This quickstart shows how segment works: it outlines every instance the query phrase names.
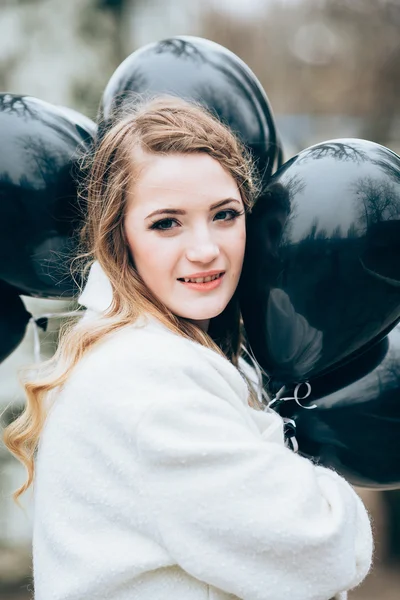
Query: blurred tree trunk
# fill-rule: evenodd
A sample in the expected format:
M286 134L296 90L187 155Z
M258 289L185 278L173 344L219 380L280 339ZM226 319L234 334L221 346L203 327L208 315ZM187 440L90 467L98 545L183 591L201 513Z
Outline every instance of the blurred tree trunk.
M128 32L126 30L126 21L125 17L127 11L134 10L135 5L139 4L140 0L97 0L98 7L107 11L113 19L117 33L114 42L114 56L116 64L118 64L126 58L128 52L127 47Z
M383 493L383 498L388 514L388 530L387 534L388 538L388 560L393 561L400 562L400 490L389 490L384 492Z
M399 0L339 0L326 0L327 13L335 24L348 34L352 44L354 56L354 68L353 91L350 97L356 112L360 113L364 96L366 101L363 112L367 118L362 137L385 145L391 140L391 130L395 117L399 114L400 78L400 50L399 39L400 17L400 4ZM362 92L365 84L364 94Z
M391 138L391 129L394 123L394 119L400 112L399 102L400 94L400 75L399 71L400 61L400 45L398 45L383 59L376 69L376 75L372 91L373 104L370 118L366 124L364 130L364 137L385 145Z

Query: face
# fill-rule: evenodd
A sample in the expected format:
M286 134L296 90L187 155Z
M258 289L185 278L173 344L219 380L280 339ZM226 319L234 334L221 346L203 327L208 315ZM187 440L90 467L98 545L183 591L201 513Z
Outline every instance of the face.
M191 320L206 329L210 319L220 314L225 308L235 292L241 272L245 247L245 224L244 207L238 187L232 176L214 159L206 153L190 154L147 155L139 179L130 188L124 225L129 246L137 270L151 292L176 315Z

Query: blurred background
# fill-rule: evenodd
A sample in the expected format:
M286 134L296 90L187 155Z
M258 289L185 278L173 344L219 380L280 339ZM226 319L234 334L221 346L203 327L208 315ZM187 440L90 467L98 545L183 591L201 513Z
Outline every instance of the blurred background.
M0 91L31 95L53 103L71 107L95 119L101 94L111 74L125 57L142 45L178 34L196 35L216 41L236 53L252 68L269 96L285 151L285 160L311 144L333 138L356 137L372 140L400 153L400 0L190 0L0 0ZM23 511L12 502L11 493L25 480L25 472L0 443L0 600L27 599L33 597L30 546L32 522L32 497L29 492L22 501ZM366 502L374 522L376 545L375 567L362 586L350 594L350 600L392 600L400 598L400 491L379 491L357 490ZM34 336L30 325L23 343L0 366L0 410L2 426L10 422L21 409L24 401L18 381L18 368L33 362ZM24 298L27 308L36 317L44 313L55 313L46 332L39 332L43 357L50 356L54 350L62 317L57 314L73 307L64 301Z

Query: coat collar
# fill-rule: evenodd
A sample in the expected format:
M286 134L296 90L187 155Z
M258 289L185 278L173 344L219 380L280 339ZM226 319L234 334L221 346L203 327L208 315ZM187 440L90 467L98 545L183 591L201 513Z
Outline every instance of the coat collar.
M90 268L88 277L82 293L78 299L78 303L87 309L84 319L90 319L107 311L112 303L113 295L113 289L109 279L98 261L95 261ZM261 376L257 370L257 367L254 369L245 363L244 359L240 359L241 369L253 383L257 389L261 384ZM163 330L171 334L171 332L166 326L150 315L143 315L137 320L136 324L146 324ZM220 357L215 353L213 353L214 357L218 356L218 361L223 360L225 365L228 361ZM262 402L262 395L259 388L258 393L260 401Z
M96 261L90 266L89 274L82 292L78 299L78 303L87 309L83 318L86 321L94 317L102 315L107 312L111 305L113 298L113 290L111 282L98 261ZM134 323L138 326L147 325L151 324L156 327L169 331L167 327L150 314L143 314L138 317Z
M111 283L98 261L95 261L90 268L89 275L82 293L77 300L79 304L86 307L89 311L93 311L97 313L102 313L107 311L112 303L113 295L113 291Z

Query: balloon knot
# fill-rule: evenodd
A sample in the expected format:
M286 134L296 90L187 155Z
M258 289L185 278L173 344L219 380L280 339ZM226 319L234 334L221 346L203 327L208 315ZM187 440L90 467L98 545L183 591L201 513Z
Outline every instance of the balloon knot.
M309 406L305 406L301 404L300 400L304 400L311 395L311 386L308 381L306 382L302 382L297 384L294 389L293 396L283 397L283 393L285 392L286 388L285 386L282 387L268 405L269 408L278 409L280 405L287 401L294 400L300 407L308 410L312 409L317 408L317 405L315 404ZM299 391L302 385L306 386L307 390L304 396L299 397Z

